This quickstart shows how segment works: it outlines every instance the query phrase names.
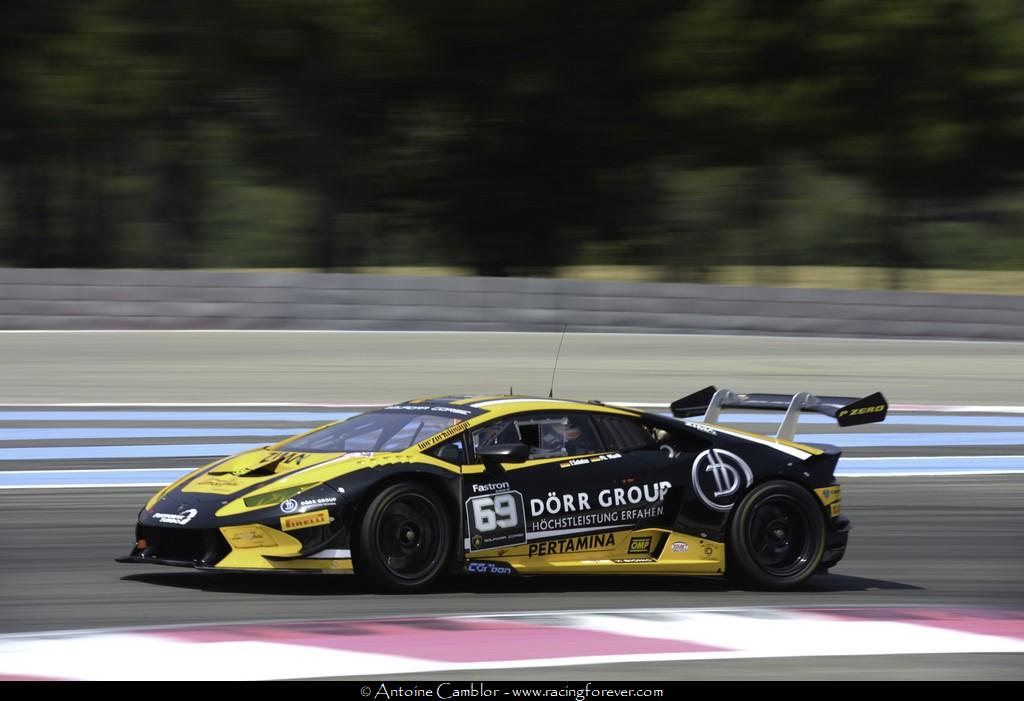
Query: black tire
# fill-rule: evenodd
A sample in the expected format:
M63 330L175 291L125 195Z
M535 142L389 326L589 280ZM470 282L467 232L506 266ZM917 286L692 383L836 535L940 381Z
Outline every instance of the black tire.
M443 501L431 488L416 482L403 482L384 487L369 503L357 528L355 547L353 554L355 573L373 586L387 591L410 593L428 588L445 573L454 541L452 525Z
M821 507L809 491L797 484L785 481L772 481L757 486L746 495L736 509L729 527L727 570L729 577L743 584L759 588L776 590L794 588L811 576L819 566L823 555L826 537L825 522Z

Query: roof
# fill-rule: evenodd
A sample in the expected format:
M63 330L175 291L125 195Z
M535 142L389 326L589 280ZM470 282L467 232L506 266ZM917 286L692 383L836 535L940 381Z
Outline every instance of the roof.
M443 396L419 398L395 406L405 406L410 408L417 406L455 413L467 412L467 419L485 415L489 418L526 411L585 411L636 416L638 411L598 403L573 400L512 395L489 395L465 396Z

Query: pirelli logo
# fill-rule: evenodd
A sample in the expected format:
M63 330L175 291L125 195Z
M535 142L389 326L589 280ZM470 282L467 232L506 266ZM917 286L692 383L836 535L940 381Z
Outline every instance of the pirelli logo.
M887 405L882 404L880 405L850 409L843 409L838 412L837 417L841 418L843 417L878 413L886 410Z
M281 529L284 531L290 531L317 526L330 524L330 518L327 510L320 510L304 514L282 517L280 519Z

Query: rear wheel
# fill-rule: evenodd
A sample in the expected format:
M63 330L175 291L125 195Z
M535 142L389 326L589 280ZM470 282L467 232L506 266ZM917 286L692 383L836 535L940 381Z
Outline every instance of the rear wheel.
M413 592L427 588L443 575L453 543L452 528L443 501L431 488L416 482L404 482L388 486L373 497L366 510L358 530L357 547L353 554L356 574L380 588L394 592Z
M793 482L773 481L755 487L746 495L734 512L729 532L727 569L730 576L746 584L768 589L784 589L799 585L814 573L821 561L825 543L825 521L819 504L807 490Z

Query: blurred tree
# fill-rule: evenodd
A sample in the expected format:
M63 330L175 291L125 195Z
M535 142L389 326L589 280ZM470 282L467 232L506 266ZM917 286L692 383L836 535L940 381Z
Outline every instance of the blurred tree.
M900 267L918 264L916 252L902 234L907 224L926 217L927 204L958 198L975 198L1006 187L1020 175L1024 143L1024 62L1024 28L1017 3L1010 0L892 0L883 4L856 0L811 0L767 4L751 0L695 0L673 16L652 65L665 83L654 99L658 109L675 122L676 147L700 163L754 166L760 186L749 207L751 221L764 222L767 205L779 198L778 158L792 152L813 154L831 168L863 177L883 197L885 214L878 224L873 249L864 262ZM763 250L751 251L751 262L776 262Z
M316 211L310 230L307 265L325 269L358 265L365 254L365 232L338 229L346 215L371 207L379 193L397 185L386 182L389 139L395 135L395 128L418 92L420 55L419 38L393 3L382 0L349 0L337 3L307 0L285 3L262 0L237 0L227 4L228 22L224 29L225 58L237 81L223 97L225 109L244 126L249 139L248 151L259 163L270 167L314 196Z
M648 162L656 144L642 97L649 87L641 57L666 3L624 3L607 0L584 3L557 3L498 0L482 4L465 0L409 5L431 62L426 93L443 125L439 139L442 176L426 190L441 203L441 226L455 255L482 274L503 275L513 271L545 272L571 261L581 235L591 239L621 237L623 224L642 217Z
M419 262L465 265L485 274L548 272L578 260L666 265L674 278L699 278L715 264L830 262L886 266L1000 264L1024 252L1019 213L1012 207L1024 163L1024 22L1016 0L794 0L784 3L737 0L543 2L442 0L427 4L398 0L226 0L220 3L137 4L123 0L12 2L0 4L0 208L0 260L21 265L294 265L328 269ZM955 256L979 231L1005 254Z

